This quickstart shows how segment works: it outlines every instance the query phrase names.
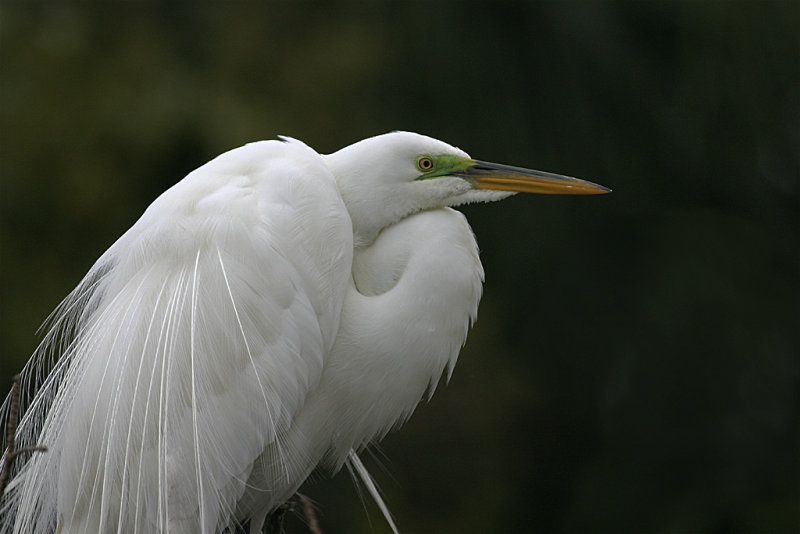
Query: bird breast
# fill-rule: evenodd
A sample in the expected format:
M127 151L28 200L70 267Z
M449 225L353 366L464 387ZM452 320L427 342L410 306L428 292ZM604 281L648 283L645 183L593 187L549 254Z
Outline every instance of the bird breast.
M470 325L476 317L482 287L483 273L474 236L463 214L450 208L442 208L418 213L384 229L372 245L355 251L353 266L353 283L345 297L338 334L318 391L331 411L329 420L334 424L333 459L342 459L351 448L358 448L383 435L410 415L427 390L433 390L446 367L451 372Z

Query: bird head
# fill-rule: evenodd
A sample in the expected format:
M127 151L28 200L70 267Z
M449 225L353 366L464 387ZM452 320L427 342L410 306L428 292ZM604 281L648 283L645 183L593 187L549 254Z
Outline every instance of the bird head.
M410 132L393 132L357 142L325 157L353 222L356 247L369 245L382 229L409 215L424 210L459 205L474 202L487 202L500 200L518 192L550 194L597 194L609 192L607 188L590 182L571 177L472 159L466 152L436 139Z

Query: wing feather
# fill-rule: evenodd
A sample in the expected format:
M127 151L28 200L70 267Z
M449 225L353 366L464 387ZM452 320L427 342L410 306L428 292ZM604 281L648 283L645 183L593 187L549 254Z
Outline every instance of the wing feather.
M195 171L158 198L130 230L111 246L53 316L51 329L26 372L26 383L41 383L19 428L19 446L42 443L50 452L32 456L17 474L6 500L1 532L93 531L112 532L212 532L232 524L238 500L251 489L246 484L256 460L269 464L258 467L274 473L273 487L256 489L278 493L297 483L290 476L307 458L298 450L284 450L279 439L316 385L338 329L339 315L352 263L352 228L334 180L320 156L297 140L257 142L226 153ZM52 374L42 379L41 369L55 358Z

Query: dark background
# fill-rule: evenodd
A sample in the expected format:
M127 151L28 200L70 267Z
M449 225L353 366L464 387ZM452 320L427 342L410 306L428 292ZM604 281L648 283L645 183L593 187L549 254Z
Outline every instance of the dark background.
M0 4L0 382L3 392L39 341L34 331L95 260L159 193L211 157L245 142L287 134L327 153L361 138L396 129L419 131L459 146L478 158L584 177L615 189L604 197L524 196L464 209L478 237L487 276L480 314L451 382L368 459L403 533L565 532L741 533L800 532L799 357L800 2L366 2L241 4L86 4ZM370 503L366 512L345 473L304 488L318 503L325 534L389 532ZM298 521L290 532L308 532Z

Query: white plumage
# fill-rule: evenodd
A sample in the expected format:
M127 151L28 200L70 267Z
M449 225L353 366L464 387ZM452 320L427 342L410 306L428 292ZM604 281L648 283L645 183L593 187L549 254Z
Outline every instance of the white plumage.
M588 182L505 167L490 168L445 143L415 134L398 132L371 138L324 157L295 139L257 142L229 151L194 171L155 200L145 213L101 258L53 314L49 333L24 371L24 387L34 394L17 431L18 446L46 445L48 452L32 454L17 472L4 499L0 532L212 533L246 523L258 533L267 514L290 497L320 462L338 470L349 456L409 416L427 389L433 389L445 368L452 369L478 306L483 274L474 237L463 215L447 206L473 201L497 200L512 193L496 191L498 176L525 176L528 181L589 189Z

